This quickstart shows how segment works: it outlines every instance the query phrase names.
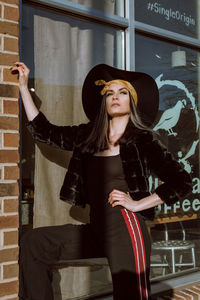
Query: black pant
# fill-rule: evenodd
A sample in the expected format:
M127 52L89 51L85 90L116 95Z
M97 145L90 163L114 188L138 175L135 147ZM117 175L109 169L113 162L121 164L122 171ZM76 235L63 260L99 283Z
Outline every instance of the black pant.
M53 300L53 294L51 285L52 275L50 265L59 260L66 260L88 258L107 257L111 271L113 284L113 296L115 300L143 300L150 299L149 269L150 261L150 239L143 218L140 214L132 213L125 209L119 209L114 218L115 222L108 226L107 232L101 225L73 225L69 224L60 226L53 226L37 228L26 233L23 237L21 243L20 274L20 296L22 299L37 300Z

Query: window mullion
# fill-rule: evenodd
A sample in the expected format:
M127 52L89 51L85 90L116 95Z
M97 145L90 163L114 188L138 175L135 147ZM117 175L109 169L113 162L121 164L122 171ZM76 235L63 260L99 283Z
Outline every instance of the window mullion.
M134 0L126 0L125 12L125 16L129 21L129 27L126 29L125 34L125 62L126 70L135 70L135 33L134 8Z

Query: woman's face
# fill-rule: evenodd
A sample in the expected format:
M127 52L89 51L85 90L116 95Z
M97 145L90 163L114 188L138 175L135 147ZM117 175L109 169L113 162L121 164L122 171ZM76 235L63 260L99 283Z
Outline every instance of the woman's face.
M118 116L122 116L125 115L130 114L130 101L129 92L127 89L127 88L120 84L114 83L112 83L106 93L106 106L107 112L111 118Z

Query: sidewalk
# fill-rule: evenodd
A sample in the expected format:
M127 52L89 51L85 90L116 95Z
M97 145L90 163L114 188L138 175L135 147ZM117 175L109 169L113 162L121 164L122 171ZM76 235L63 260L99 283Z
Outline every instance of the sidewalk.
M153 295L153 300L193 300L200 300L200 281L194 284L190 285L187 285L174 289L175 290L171 289L166 291L162 293L156 294Z

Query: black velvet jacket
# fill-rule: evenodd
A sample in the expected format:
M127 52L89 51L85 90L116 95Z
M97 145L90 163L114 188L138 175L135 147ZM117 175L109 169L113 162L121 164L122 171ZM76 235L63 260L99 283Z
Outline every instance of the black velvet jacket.
M139 130L129 123L124 136L120 143L120 154L125 176L129 188L129 192L134 201L150 195L149 190L148 177L154 173L163 183L153 191L165 202L170 205L184 198L191 190L191 179L188 173L182 168L180 164L175 161L172 156L167 150L154 136L151 132L144 130ZM84 124L77 126L58 126L51 124L40 111L33 121L29 122L27 126L35 139L53 146L69 151L73 151L73 155L70 162L60 193L60 199L78 206L84 207L87 202L85 195L82 165L84 155L78 145L87 137L91 129L92 123ZM154 209L149 209L141 213L150 219L154 219Z

